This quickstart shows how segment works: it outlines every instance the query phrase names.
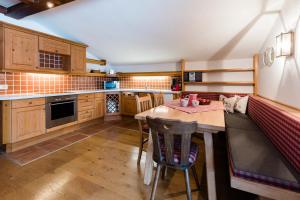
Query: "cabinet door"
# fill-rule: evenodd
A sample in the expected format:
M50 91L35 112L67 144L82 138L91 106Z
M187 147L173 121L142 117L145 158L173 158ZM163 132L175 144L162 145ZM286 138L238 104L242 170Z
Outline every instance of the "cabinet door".
M31 34L26 33L19 31L13 30L6 28L5 29L5 37L4 41L5 49L5 68L8 69L31 70L33 70L37 68L39 64L38 59L38 36Z
M82 73L86 72L86 48L84 47L73 45L71 47L71 72L78 73Z
M104 99L102 98L96 98L95 101L95 107L94 114L94 118L99 118L104 116Z
M45 121L45 105L42 105L38 106L28 107L12 109L12 143L16 142L36 136L44 134L46 132Z
M70 55L70 44L62 41L59 41L57 40L44 37L39 37L39 50L43 51L48 52L65 55Z
M122 95L122 114L124 115L128 115L132 116L138 113L137 112L136 100L134 96L130 96Z

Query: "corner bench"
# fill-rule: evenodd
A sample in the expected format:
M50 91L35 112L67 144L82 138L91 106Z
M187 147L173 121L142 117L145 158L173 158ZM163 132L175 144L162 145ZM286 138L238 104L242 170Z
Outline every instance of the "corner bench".
M250 96L247 110L247 114L236 113L232 114L225 113L226 132L227 136L229 164L230 182L232 188L238 189L272 199L285 200L300 200L300 119L281 108L260 97L254 96ZM182 97L190 93L197 93L199 97L214 100L218 100L221 93L197 92L183 92ZM236 95L245 96L246 94L228 94L222 94L228 97Z
M300 119L294 117L280 109L267 103L262 98L250 96L247 115L237 113L231 114L225 113L225 118L230 168L231 187L263 196L268 198L277 199L300 199L300 175L299 160L300 156L299 152L300 144Z

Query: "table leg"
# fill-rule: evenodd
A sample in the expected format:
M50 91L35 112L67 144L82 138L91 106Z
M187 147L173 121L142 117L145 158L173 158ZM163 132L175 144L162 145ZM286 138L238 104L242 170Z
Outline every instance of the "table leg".
M207 132L205 132L204 135L205 147L206 165L207 179L208 195L208 199L211 200L216 200L216 191L215 176L214 161L213 142L212 134Z
M146 157L145 167L144 178L144 184L149 185L150 185L152 177L153 167L153 156L152 158L153 152L153 143L151 134L151 130L149 130L149 136L147 148Z

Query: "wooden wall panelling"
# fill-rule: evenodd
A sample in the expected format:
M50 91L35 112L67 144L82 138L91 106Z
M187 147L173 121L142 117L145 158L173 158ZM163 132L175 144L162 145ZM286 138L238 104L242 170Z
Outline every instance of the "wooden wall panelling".
M182 91L186 91L185 90L184 75L186 62L183 58L181 61L181 71L182 85Z
M259 54L255 54L257 55L254 55L253 60L253 67L254 71L253 74L254 90L254 95L258 95L258 85L259 87L258 83L259 75L258 69L259 63Z

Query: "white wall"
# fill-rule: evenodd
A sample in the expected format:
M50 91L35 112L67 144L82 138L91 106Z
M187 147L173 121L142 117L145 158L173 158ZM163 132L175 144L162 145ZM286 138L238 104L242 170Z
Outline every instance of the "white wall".
M211 61L189 62L186 63L186 70L208 69L237 68L251 68L253 64L252 58L247 59L239 59L227 60ZM203 81L206 82L222 81L226 82L231 82L248 81L253 82L253 72L217 72L215 73L203 73ZM186 85L185 90L190 91L196 91L219 92L226 92L249 93L253 93L253 86L232 86L212 85L208 86L192 85Z
M300 108L300 21L300 0L286 0L286 1L281 13L278 16L278 18L263 47L260 52L259 76L259 86L258 91L259 95L269 98L294 107ZM276 43L276 36L283 32L287 32L289 31L295 31L295 51L294 56L286 58L285 57L275 58L275 61L272 66L268 67L264 65L262 61L262 57L264 50L268 47L275 47Z
M180 64L178 63L160 63L156 64L149 64L131 65L112 65L111 67L117 72L148 72L167 71L180 71L181 69Z

